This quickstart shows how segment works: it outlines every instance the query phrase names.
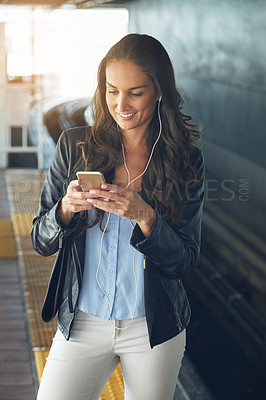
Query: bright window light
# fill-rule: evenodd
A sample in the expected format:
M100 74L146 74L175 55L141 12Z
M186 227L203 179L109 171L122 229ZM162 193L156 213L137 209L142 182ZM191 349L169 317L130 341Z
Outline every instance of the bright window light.
M54 81L60 95L77 96L91 96L95 90L96 76L98 64L110 47L128 32L128 13L127 9L85 10L61 9L63 10L36 9L7 6L0 6L0 22L5 22L5 34L7 53L7 72L9 76L49 75L54 77Z

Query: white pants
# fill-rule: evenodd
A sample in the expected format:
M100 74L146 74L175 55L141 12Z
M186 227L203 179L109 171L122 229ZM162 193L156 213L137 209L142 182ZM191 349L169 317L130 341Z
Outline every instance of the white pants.
M185 348L185 331L160 345L150 348L147 326L145 317L141 318L136 318L128 328L122 331L117 329L108 321L88 315L79 310L74 322L69 341L66 341L61 332L57 331L46 363L39 390L37 400L98 400L109 378L117 366L121 362L123 376L125 387L125 400L172 400ZM125 327L130 321L113 321L116 327Z

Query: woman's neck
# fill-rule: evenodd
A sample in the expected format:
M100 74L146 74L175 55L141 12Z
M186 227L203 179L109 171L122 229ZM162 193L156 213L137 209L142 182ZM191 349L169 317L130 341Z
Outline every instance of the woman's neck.
M145 152L147 149L147 143L145 134L141 136L139 135L126 134L124 135L123 133L123 143L126 153L131 154L133 154L137 152L140 153Z

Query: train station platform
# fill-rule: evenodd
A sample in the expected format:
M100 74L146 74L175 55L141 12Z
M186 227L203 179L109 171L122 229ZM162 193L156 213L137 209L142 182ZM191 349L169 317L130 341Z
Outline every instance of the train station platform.
M46 325L41 319L40 312L50 273L55 257L42 257L33 250L30 238L30 232L33 216L38 206L39 196L46 173L35 169L8 169L0 171L0 183L1 187L0 198L0 309L1 324L0 329L0 400L33 400L36 396L38 386L56 327L56 320ZM214 399L187 355L185 355L175 393L174 400L212 400ZM121 368L118 367L108 382L100 398L102 400L122 400L124 391Z

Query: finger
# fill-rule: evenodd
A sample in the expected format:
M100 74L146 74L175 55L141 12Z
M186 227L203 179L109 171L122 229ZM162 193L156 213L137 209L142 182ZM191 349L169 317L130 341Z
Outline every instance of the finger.
M127 188L116 185L110 184L106 184L106 183L101 185L101 188L105 190L114 192L119 193L123 193L123 192L128 190Z
M94 208L93 204L89 203L85 200L84 201L79 203L78 201L74 202L70 200L67 203L67 205L68 209L74 212L79 212L87 209Z
M85 199L90 198L92 199L96 197L101 197L101 196L93 194L94 193L86 192L79 192L73 191L67 195L68 197L68 198L80 200L87 200Z
M76 189L81 186L78 184L80 183L79 180L73 180L69 183L68 188L70 188L72 190L76 188Z
M82 190L80 186L78 185L78 181L71 181L67 188L67 195L72 195L74 193L78 193L82 192Z
M121 188L116 187L115 189L109 190L91 189L89 193L90 193L91 196L90 197L91 199L94 195L95 198L100 197L112 200L118 200L118 198L124 196L124 197L129 195L131 193L131 189Z
M104 211L116 214L125 218L132 218L133 215L130 209L130 214L129 216L128 205L129 201L127 199L125 204L124 205L125 201L117 202L105 201L106 199L100 200L102 199L88 199L87 201L95 206L95 207Z
M104 211L113 213L117 213L118 210L117 203L115 202L106 201L105 199L87 199L87 202L95 207L96 207Z
M76 212L82 211L89 208L88 207L88 206L92 206L91 204L87 202L87 198L88 197L84 196L83 192L73 192L72 195L67 195L61 200L66 203L68 207L71 211ZM94 208L94 207L95 206L91 207Z
M85 192L75 191L76 190L72 191L69 190L66 195L67 202L77 202L81 204L82 204L82 200L83 201L85 205L86 203L87 196L83 193Z
M92 189L87 197L89 199L95 199L99 198L101 199L105 199L105 201L117 201L120 196L119 194L107 191L99 190L100 189L96 190Z

